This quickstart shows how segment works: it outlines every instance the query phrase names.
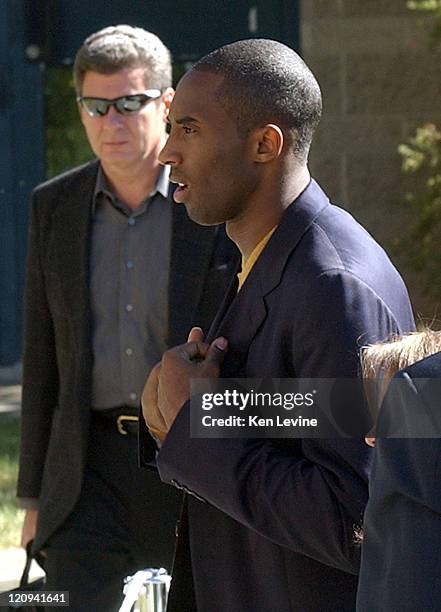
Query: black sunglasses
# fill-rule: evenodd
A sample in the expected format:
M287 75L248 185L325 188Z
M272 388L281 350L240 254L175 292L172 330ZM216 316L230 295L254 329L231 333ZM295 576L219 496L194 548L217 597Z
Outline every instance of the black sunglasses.
M149 89L142 93L123 96L113 99L77 96L77 101L91 117L98 117L105 116L111 106L114 106L117 112L123 115L129 115L137 112L150 101L161 97L161 91L158 89Z

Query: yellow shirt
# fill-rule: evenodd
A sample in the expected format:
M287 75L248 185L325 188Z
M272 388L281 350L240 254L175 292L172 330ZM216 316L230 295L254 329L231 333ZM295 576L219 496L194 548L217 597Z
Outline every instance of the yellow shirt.
M271 229L257 245L247 259L242 258L242 268L241 272L237 274L239 283L238 291L240 290L248 276L255 264L265 247L275 230L277 226L276 226Z

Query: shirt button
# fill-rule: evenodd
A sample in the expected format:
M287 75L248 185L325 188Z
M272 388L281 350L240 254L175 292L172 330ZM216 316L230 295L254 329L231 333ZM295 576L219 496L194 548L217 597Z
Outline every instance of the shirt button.
M128 355L129 356L133 354L133 350L130 348L126 348L125 352L127 356Z
M134 262L132 261L128 261L126 265L128 269L132 269L134 266Z
M134 226L136 222L136 220L132 217L128 219L128 223L130 226Z
M129 312L133 311L133 305L129 304L128 303L125 307L126 311Z
M132 392L131 394L130 392L129 398L132 400L136 400L138 396L137 395L136 393Z

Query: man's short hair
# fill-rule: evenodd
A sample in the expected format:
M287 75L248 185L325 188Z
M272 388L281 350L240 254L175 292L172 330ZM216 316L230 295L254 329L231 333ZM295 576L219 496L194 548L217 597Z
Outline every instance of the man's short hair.
M193 66L192 70L207 71L222 75L224 79L217 92L217 99L227 112L236 122L239 134L246 135L254 128L273 123L290 131L293 136L295 154L303 160L307 157L313 134L321 116L322 103L320 88L314 76L305 63L295 51L280 42L264 39L248 39L228 44L212 52L200 60Z
M169 50L156 35L141 28L127 25L119 25L107 27L91 35L85 40L77 53L74 64L73 73L77 93L81 95L85 73L91 71L103 74L112 74L127 68L145 68L145 87L163 90L172 85L172 76L171 55Z

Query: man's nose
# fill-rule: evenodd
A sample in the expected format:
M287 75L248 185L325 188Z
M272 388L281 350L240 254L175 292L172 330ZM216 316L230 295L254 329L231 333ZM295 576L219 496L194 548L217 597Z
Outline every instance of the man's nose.
M181 163L182 159L180 154L177 150L173 143L173 140L169 137L167 141L162 149L159 154L158 158L160 163L164 165L175 165Z
M124 119L123 115L117 111L115 107L112 105L108 107L108 111L103 118L104 124L111 127L123 124Z

